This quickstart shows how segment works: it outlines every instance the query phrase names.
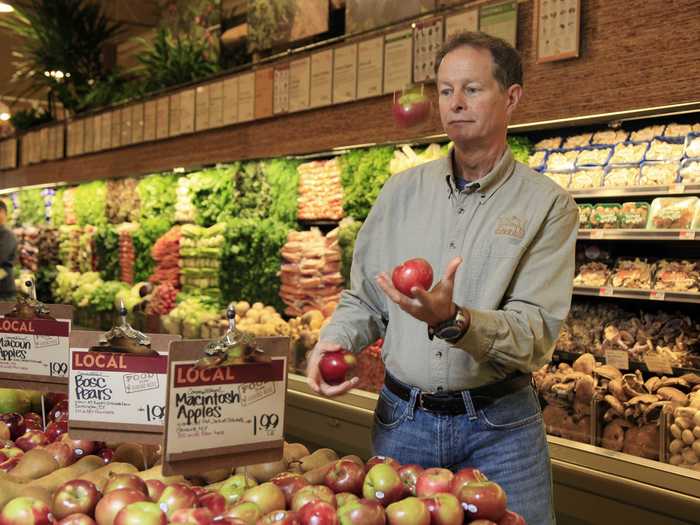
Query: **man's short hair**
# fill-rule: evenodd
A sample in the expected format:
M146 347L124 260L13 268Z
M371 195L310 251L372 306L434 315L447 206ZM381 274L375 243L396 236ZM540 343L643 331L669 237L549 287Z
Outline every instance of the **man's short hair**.
M437 53L435 63L435 70L436 76L440 65L446 55L457 48L464 47L470 47L478 49L485 49L490 51L494 64L493 75L504 90L515 84L523 85L522 72L522 61L520 55L516 49L504 40L481 32L472 32L466 31L454 35L448 39Z
M4 200L0 199L0 211L8 212L7 211L7 206Z

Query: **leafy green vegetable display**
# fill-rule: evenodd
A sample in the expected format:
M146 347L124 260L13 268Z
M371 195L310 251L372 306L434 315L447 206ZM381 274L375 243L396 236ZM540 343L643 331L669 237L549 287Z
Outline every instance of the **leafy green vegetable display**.
M238 196L234 186L234 178L239 167L239 163L229 166L222 166L193 173L189 175L191 200L197 211L196 216L196 223L207 228L235 214L237 210Z
M83 226L87 225L102 226L106 224L107 220L105 211L106 205L106 183L103 181L95 181L81 184L75 188L75 200L74 209L77 219L78 225Z
M177 176L167 173L165 174L155 174L149 175L139 180L136 190L138 194L141 206L140 214L142 218L154 217L158 216L172 223L174 222L175 205L176 197L176 186Z
M271 204L270 205L269 216L291 226L296 224L297 218L297 209L299 176L297 169L300 163L299 161L286 159L274 159L260 163L262 170L270 187Z
M339 224L338 239L338 243L342 252L342 260L341 272L345 281L346 288L350 288L350 277L355 241L363 223L350 218L346 218Z
M21 224L25 226L30 225L40 226L46 222L44 198L41 193L41 189L36 188L34 189L26 189L19 192L19 214L18 219Z
M384 184L390 175L389 167L394 151L393 147L372 147L374 148L353 150L340 157L341 179L344 191L344 210L346 215L362 220L366 218Z
M97 229L94 238L94 243L95 253L97 260L97 268L101 276L105 280L119 280L119 236L113 225L106 225Z
M237 170L235 178L235 186L237 194L235 214L230 216L242 218L264 218L268 216L269 210L272 202L271 197L270 186L265 176L260 162L247 162Z
M226 223L224 251L220 276L220 285L223 296L226 300L245 299L252 302L259 301L272 306L281 311L285 307L278 295L280 284L278 274L281 262L279 253L287 238L290 227L274 219L241 219L233 218Z
M513 153L515 160L527 164L532 148L532 143L526 136L508 136L508 143Z
M171 222L164 218L160 217L151 217L149 218L144 218L140 221L138 229L132 234L132 238L136 257L134 265L134 282L147 281L149 276L153 273L155 266L155 262L151 255L151 249L157 240L171 228Z

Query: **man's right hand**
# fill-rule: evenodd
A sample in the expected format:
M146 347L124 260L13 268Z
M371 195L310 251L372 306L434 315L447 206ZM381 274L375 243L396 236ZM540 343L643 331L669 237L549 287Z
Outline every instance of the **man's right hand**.
M324 381L320 371L320 361L325 353L337 351L346 349L337 344L326 342L318 342L308 357L306 374L307 378L307 383L314 392L330 397L338 396L348 391L356 386L359 381L358 376L337 385L329 385Z

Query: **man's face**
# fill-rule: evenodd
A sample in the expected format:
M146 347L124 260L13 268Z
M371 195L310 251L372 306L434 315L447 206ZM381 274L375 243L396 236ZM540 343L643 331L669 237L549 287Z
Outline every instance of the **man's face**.
M440 115L443 127L449 138L459 146L467 146L471 144L489 144L502 139L505 135L510 116L520 97L522 87L514 85L504 90L493 75L494 65L490 50L463 46L448 53L441 62L437 76Z

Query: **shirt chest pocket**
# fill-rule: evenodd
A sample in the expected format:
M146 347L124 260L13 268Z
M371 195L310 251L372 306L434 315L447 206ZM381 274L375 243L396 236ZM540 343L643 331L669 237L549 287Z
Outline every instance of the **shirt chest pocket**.
M494 235L487 239L483 239L476 242L471 250L474 255L480 258L487 259L520 258L523 250L523 243L522 239L518 239L510 236L502 235Z

